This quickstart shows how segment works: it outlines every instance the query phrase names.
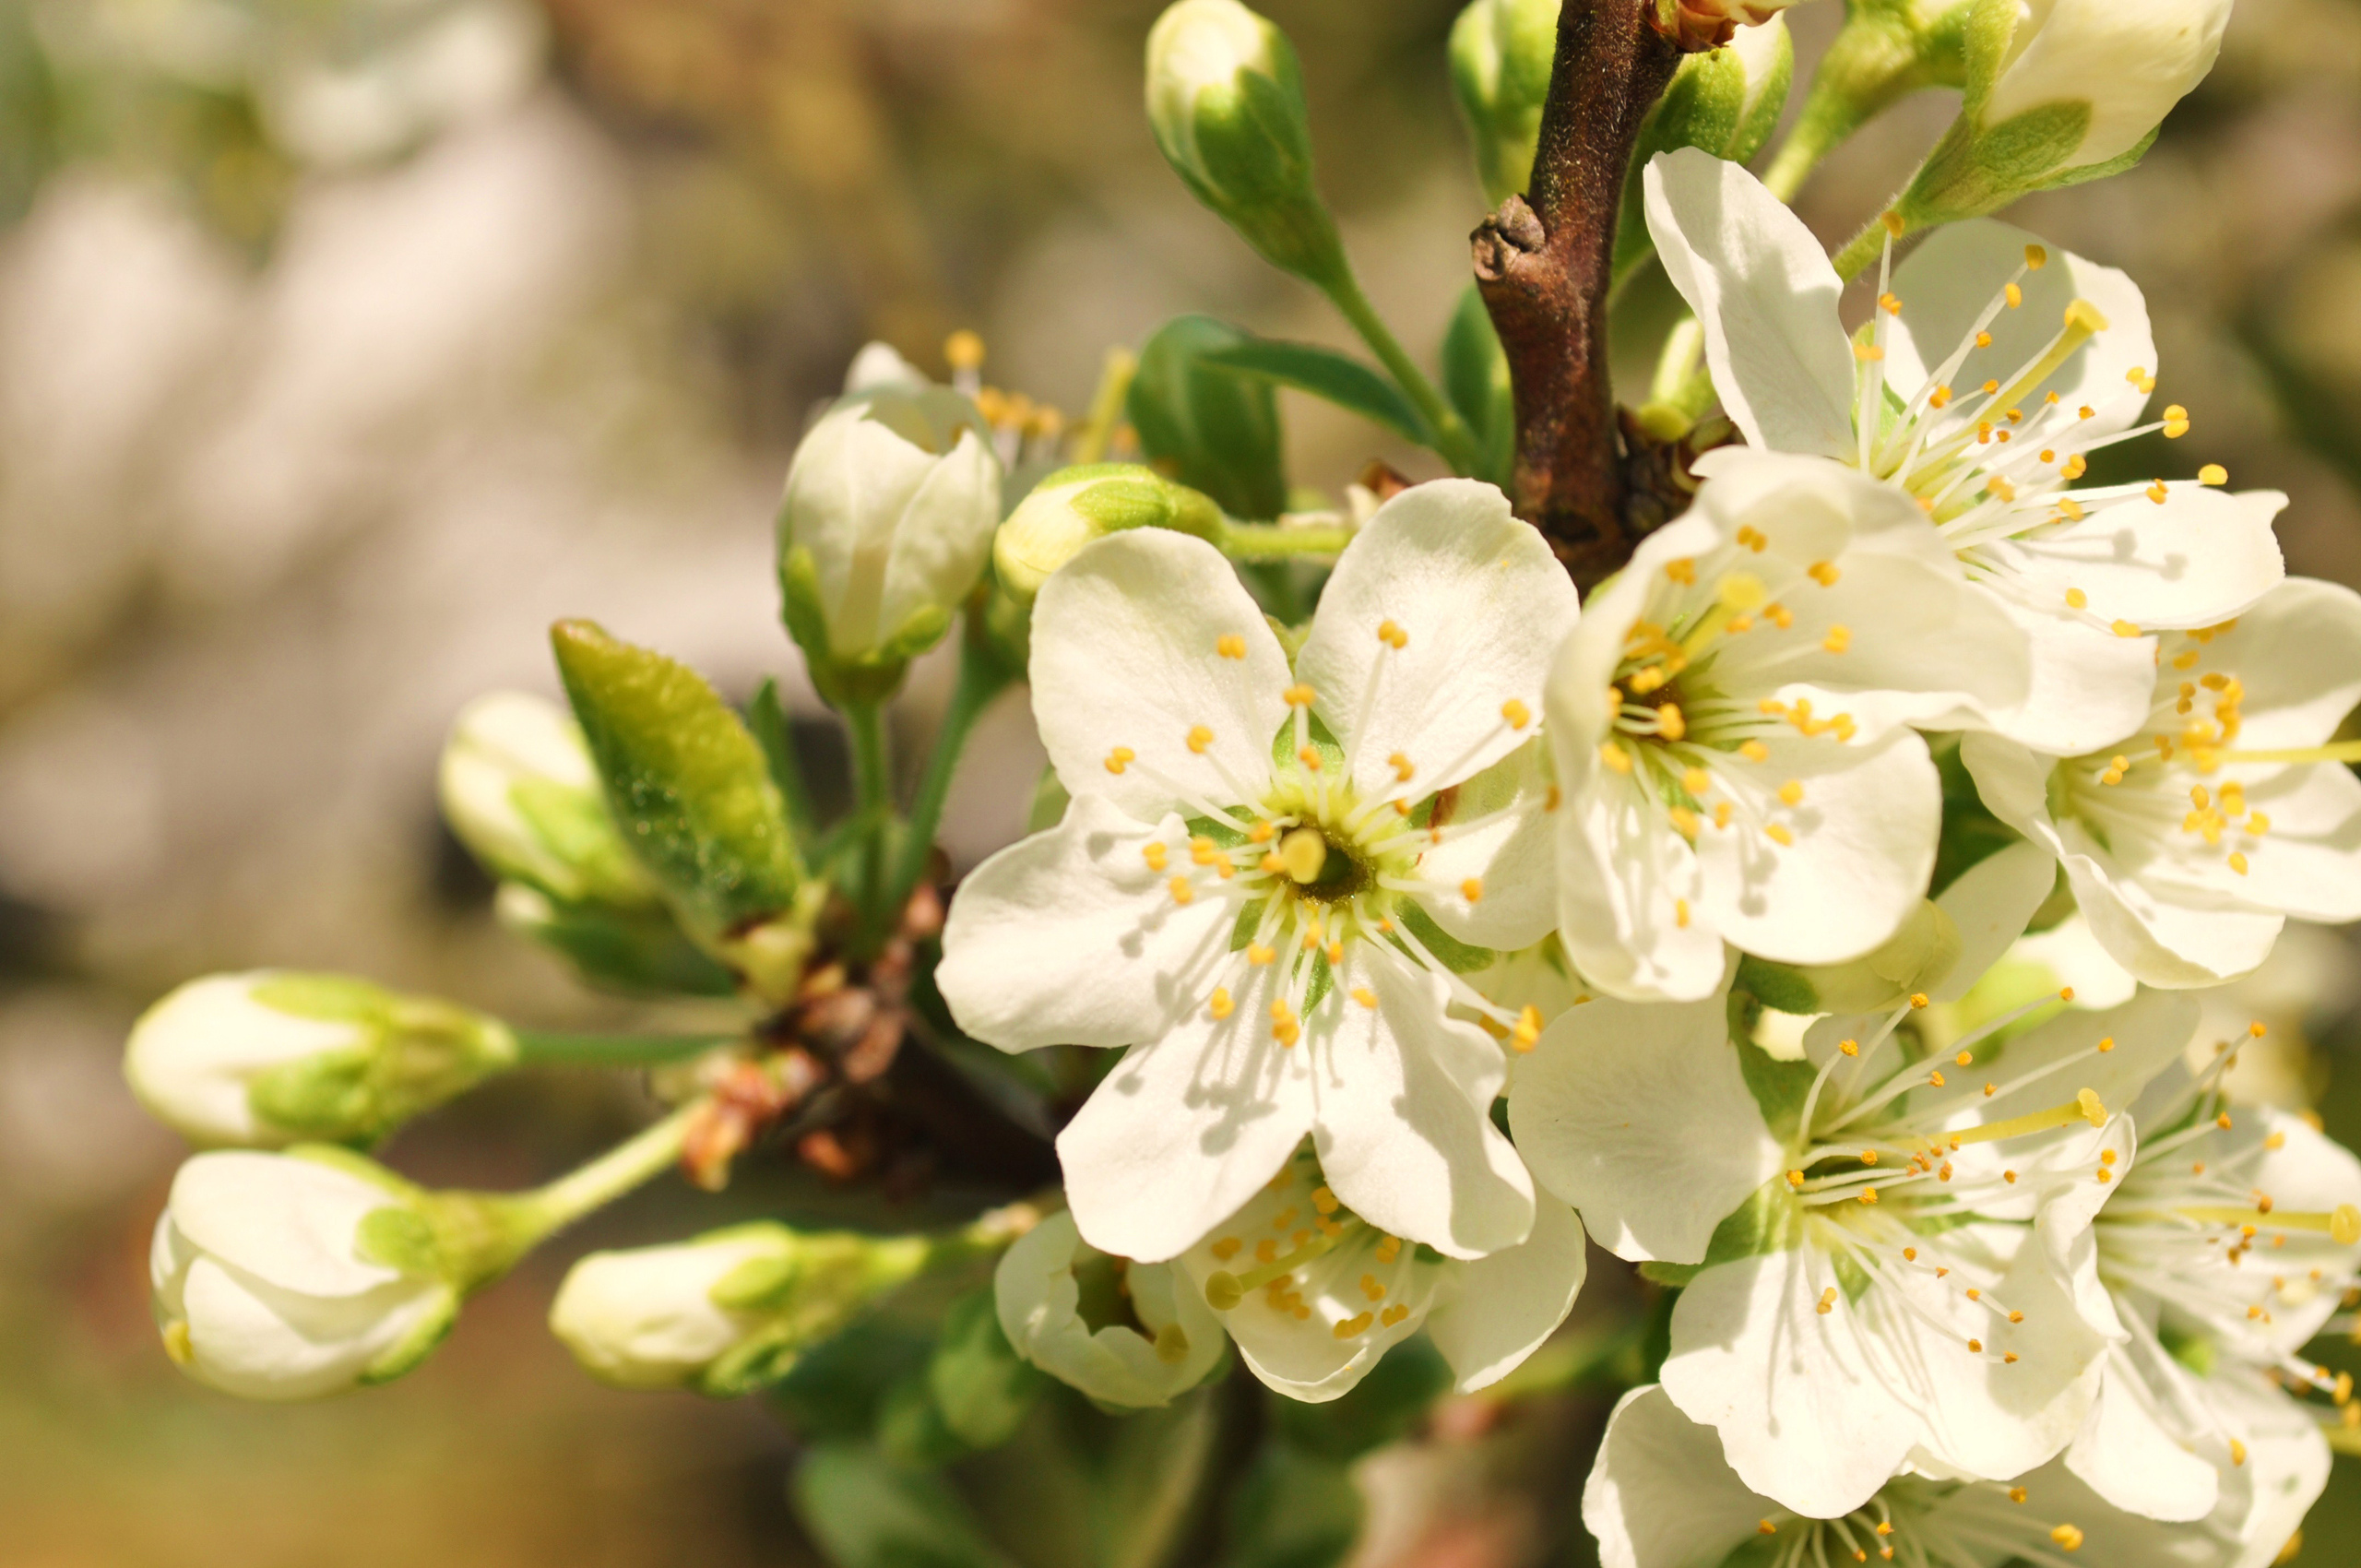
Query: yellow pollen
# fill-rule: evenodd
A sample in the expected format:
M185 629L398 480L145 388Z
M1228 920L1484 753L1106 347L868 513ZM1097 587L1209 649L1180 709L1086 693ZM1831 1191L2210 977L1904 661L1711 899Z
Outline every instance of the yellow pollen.
M1275 949L1258 943L1250 944L1246 950L1249 965L1255 967L1267 966L1275 961L1276 955Z
M1760 763L1767 760L1769 754L1767 746L1758 740L1749 740L1740 745L1738 753L1750 762Z
M1682 777L1683 787L1691 796L1702 796L1711 789L1711 777L1702 768L1691 766L1685 770Z
M2070 588L2067 589L2065 597L2067 604L2071 608L2078 610L2086 608L2088 603L2087 596L2081 588Z
M1667 809L1667 819L1671 826L1685 837L1692 841L1696 838L1700 828L1700 821L1694 813L1685 808L1674 807Z
M1185 906L1192 901L1194 894L1193 886L1184 875L1174 875L1168 885L1170 895L1176 904Z
M1246 645L1243 637L1235 634L1220 636L1216 641L1216 653L1220 657L1235 660L1242 660L1246 655Z
M2100 1053L2111 1052L2115 1048L2116 1043L2113 1037L2103 1037L2099 1042L2096 1048Z
M1514 731L1522 731L1531 722L1531 712L1527 706L1519 699L1512 698L1503 704L1501 710L1503 720Z
M1344 947L1341 942L1332 940L1323 951L1332 967L1341 966L1344 956Z
M1257 844L1267 843L1275 837L1276 830L1273 824L1266 820L1257 820L1249 830L1247 836L1250 841Z
M1388 755L1388 764L1395 772L1397 782L1407 783L1415 777L1415 767L1405 753L1397 751Z
M1257 863L1260 871L1267 874L1275 875L1283 873L1286 869L1286 861L1275 852L1267 852L1262 856Z
M1210 729L1202 725L1191 727L1186 737L1187 748L1193 754L1202 754L1213 744L1214 735Z
M2163 434L2169 439L2177 439L2187 434L2190 427L2190 419L2185 407L2175 403L2167 407L2163 413Z
M1867 362L1881 362L1885 357L1885 351L1882 347L1863 343L1857 343L1854 347L1854 351L1857 360Z
M1600 750L1601 761L1611 769L1619 773L1629 775L1632 770L1632 758L1621 746L1612 742L1602 743Z
M1971 1353L1981 1354L1984 1348L1980 1339L1971 1338L1966 1342Z
M1972 1065L1975 1060L1972 1051L1963 1050L1955 1055L1955 1064L1963 1067Z
M1116 746L1110 750L1105 761L1106 769L1111 774L1120 776L1124 772L1128 765L1136 758L1136 754L1131 747Z
M1902 303L1897 296L1889 291L1880 295L1877 303L1890 315L1899 315Z
M1953 395L1952 391L1949 386L1938 385L1929 398L1930 407L1938 410L1945 407L1952 400Z
M1315 702L1316 695L1311 687L1305 683L1299 683L1285 689L1282 699L1289 706L1308 708Z
M1993 340L1988 331L1979 331L1976 336L1975 342L1978 349L1990 348ZM1994 385L1993 390L1997 390L1997 384Z
M1667 563L1664 569L1668 579L1682 586L1692 586L1695 581L1695 564L1692 558L1682 557Z
M1800 780L1789 779L1778 790L1778 797L1782 802L1792 808L1799 805L1804 798L1804 789Z
M1234 1001L1227 988L1216 988L1209 1000L1208 1010L1213 1019L1216 1021L1227 1019L1234 1010Z
M1350 994L1353 1000L1370 1010L1376 1010L1379 1005L1379 1002L1375 992L1366 986L1354 988Z
M1677 742L1684 738L1686 731L1685 721L1678 705L1665 702L1657 710L1659 731L1666 740Z
M1786 1172L1786 1179L1792 1188L1800 1189L1806 1179L1805 1173L1799 1170L1794 1170Z
M2228 474L2222 465L2209 463L2200 469L2197 479L2201 485L2217 487L2225 485L2228 482Z
M1214 864L1218 855L1218 849L1212 839L1202 836L1192 837L1190 845L1193 863L1202 866Z
M1691 922L1691 910L1687 900L1683 898L1675 900L1676 926L1680 929L1687 929Z
M1785 824L1772 823L1764 828L1765 837L1784 847L1791 847L1795 841L1793 833Z
M1322 771L1323 758L1316 746L1308 744L1299 749L1298 757L1308 771L1316 773Z
M2137 637L2142 635L2142 630L2138 625L2127 620L2118 618L2111 623L2111 629L2118 637L2130 638Z
M1938 1087L1944 1087L1945 1081L1943 1075L1938 1070L1930 1071L1929 1077L1930 1086Z
M1142 851L1145 861L1151 871L1161 873L1168 865L1169 849L1165 843L1158 841L1145 845Z
M1542 1029L1542 1017L1537 1006L1527 1004L1521 1011L1510 1037L1513 1047L1521 1052L1531 1051L1537 1042Z
M1909 1004L1913 1009L1925 1009L1929 1004L1929 999L1926 993L1915 992L1908 997Z
M1834 1287L1825 1288L1817 1306L1818 1313L1823 1315L1832 1313L1839 1292Z
M1377 631L1378 640L1398 651L1406 647L1407 637L1406 632L1390 618L1382 623Z
M1849 648L1851 635L1849 628L1841 624L1832 624L1823 641L1823 647L1830 654L1843 654Z
M2029 270L2038 270L2047 265L2048 257L2046 249L2037 244L2028 244L2024 248L2025 265Z
M1880 222L1891 237L1900 239L1905 232L1906 221L1898 211L1888 209L1880 214Z
M1776 1535L1776 1526L1770 1519L1766 1518L1760 1521L1758 1525L1758 1533L1764 1536Z

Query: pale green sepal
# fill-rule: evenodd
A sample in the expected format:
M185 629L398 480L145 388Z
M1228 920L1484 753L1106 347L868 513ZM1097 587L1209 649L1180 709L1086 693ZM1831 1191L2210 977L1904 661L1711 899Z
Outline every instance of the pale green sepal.
M293 1059L256 1073L247 1086L247 1100L257 1120L290 1135L326 1142L373 1144L417 1114L463 1093L486 1076L515 1065L518 1051L512 1033L499 1022L466 1009L428 999L405 997L348 977L285 972L255 985L252 998L261 1005L292 1016L363 1025L370 1032L356 1045Z
M458 1319L461 1298L457 1290L449 1290L400 1338L363 1369L357 1381L361 1386L378 1386L407 1374L429 1357L451 1333Z
M784 552L779 565L783 620L803 654L815 691L833 707L841 707L849 703L882 703L900 689L909 659L935 643L950 624L950 612L931 605L919 610L894 638L857 659L844 659L830 651L815 561L809 548L798 545ZM929 623L933 632L909 652L901 651L905 637L919 630L930 609L940 618Z

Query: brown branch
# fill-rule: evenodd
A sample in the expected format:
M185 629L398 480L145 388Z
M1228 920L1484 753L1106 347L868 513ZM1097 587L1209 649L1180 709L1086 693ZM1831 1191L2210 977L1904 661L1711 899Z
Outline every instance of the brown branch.
M1627 490L1607 362L1607 307L1617 220L1629 162L1642 120L1671 79L1683 48L1655 27L1655 0L1566 0L1560 15L1554 64L1529 196L1511 197L1472 234L1475 277L1508 357L1518 426L1514 486L1517 512L1542 530L1580 586L1586 590L1627 561L1639 533L1626 509Z

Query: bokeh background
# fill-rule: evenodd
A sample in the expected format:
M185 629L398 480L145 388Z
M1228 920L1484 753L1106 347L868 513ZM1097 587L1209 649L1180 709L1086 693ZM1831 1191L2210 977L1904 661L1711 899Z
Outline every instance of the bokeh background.
M1145 0L0 0L0 1562L13 1567L809 1563L781 1491L792 1445L761 1408L603 1390L578 1374L540 1321L565 1259L587 1245L656 1239L763 1206L857 1206L760 1176L718 1208L670 1183L631 1202L477 1301L443 1353L397 1386L316 1408L245 1408L184 1383L158 1351L145 1305L143 1250L180 1146L131 1104L116 1065L127 1024L156 994L199 971L268 964L351 969L551 1027L630 1021L489 920L486 886L436 822L433 763L451 713L496 684L553 692L542 631L575 613L694 661L736 695L777 674L824 751L830 739L776 619L769 517L798 431L863 340L884 339L934 370L953 327L984 335L989 381L1072 411L1086 402L1104 351L1192 308L1276 334L1346 342L1310 291L1266 270L1163 169L1138 109ZM2025 203L2015 219L2142 281L2158 325L2163 398L2196 411L2187 448L2124 456L2179 474L2204 458L2293 496L2280 530L2293 570L2361 582L2361 7L2349 0L2240 0L2220 65L2132 175ZM1453 0L1266 0L1304 55L1323 180L1378 303L1415 349L1430 350L1466 274L1465 234L1483 213L1442 65ZM1470 1568L1587 1561L1569 1514L1580 1476L1552 1439L1597 1416L1575 1403L1515 1414L1447 1407L1421 1443L1369 1461L1373 1525L1360 1562ZM585 1073L504 1083L403 1133L388 1158L434 1182L528 1183L600 1146L640 1113L630 1081ZM2318 1103L2348 1142L2361 1135L2361 1038L2350 1022L2352 948L2303 943L2252 1003L2280 1049L2240 1070L2255 1093ZM1806 217L1840 239L1896 186L1952 111L1934 94L1871 126L1807 192ZM951 847L967 863L1016 831L1037 766L1020 702L996 713L972 759ZM1335 491L1378 456L1424 476L1418 458L1288 395L1296 480ZM2303 1560L2361 1561L2361 1469L2343 1460ZM1838 19L1834 0L1790 13L1806 60ZM945 683L920 670L898 721L921 732ZM1619 1267L1598 1259L1590 1310L1614 1303Z

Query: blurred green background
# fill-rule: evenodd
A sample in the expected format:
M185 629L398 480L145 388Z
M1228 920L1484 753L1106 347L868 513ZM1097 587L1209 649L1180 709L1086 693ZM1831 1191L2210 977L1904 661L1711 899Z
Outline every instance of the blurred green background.
M718 1204L669 1183L627 1204L473 1304L450 1346L401 1384L318 1408L246 1408L184 1383L157 1349L145 1308L145 1242L180 1147L133 1107L116 1071L123 1032L148 999L198 971L270 964L352 969L552 1027L638 1022L491 924L484 884L437 825L432 778L443 727L464 699L495 684L553 691L541 634L554 616L581 613L695 662L737 695L776 672L818 714L775 621L768 513L801 422L872 337L937 370L951 328L982 332L990 382L1075 410L1108 349L1194 308L1274 333L1345 343L1310 291L1263 268L1161 166L1139 113L1139 54L1152 0L0 0L0 1559L11 1568L163 1564L807 1563L781 1488L791 1445L764 1409L594 1386L540 1327L564 1262L587 1245L655 1240L760 1209L889 1218L876 1201L759 1174ZM2163 398L2196 412L2187 455L2294 497L2280 529L2294 571L2361 581L2361 3L2240 0L2220 65L2132 175L2026 203L2012 218L2139 279L2157 322ZM1413 348L1431 349L1466 274L1465 233L1483 214L1442 64L1452 0L1268 0L1305 58L1323 177L1372 295ZM1447 1403L1420 1439L1364 1462L1372 1514L1360 1567L1584 1562L1572 1514L1596 1400ZM631 1082L587 1074L504 1083L404 1133L389 1158L433 1182L521 1185L598 1148L639 1113ZM2323 937L2238 1004L2272 1021L2274 1051L2240 1069L2253 1094L2319 1101L2333 1132L2361 1142L2361 1036L2350 1021L2352 948ZM1935 94L1873 125L1806 193L1806 217L1841 238L1896 186L1952 111ZM1019 700L996 712L970 760L949 846L964 866L1017 831L1039 761ZM1423 478L1420 460L1292 396L1289 441L1298 481L1336 489L1380 456ZM2303 1561L2361 1562L2361 1468L2343 1461ZM1630 1304L1627 1271L1598 1255L1572 1334ZM1790 14L1807 62L1838 19L1833 0ZM900 721L921 730L946 683L931 666L916 676Z

